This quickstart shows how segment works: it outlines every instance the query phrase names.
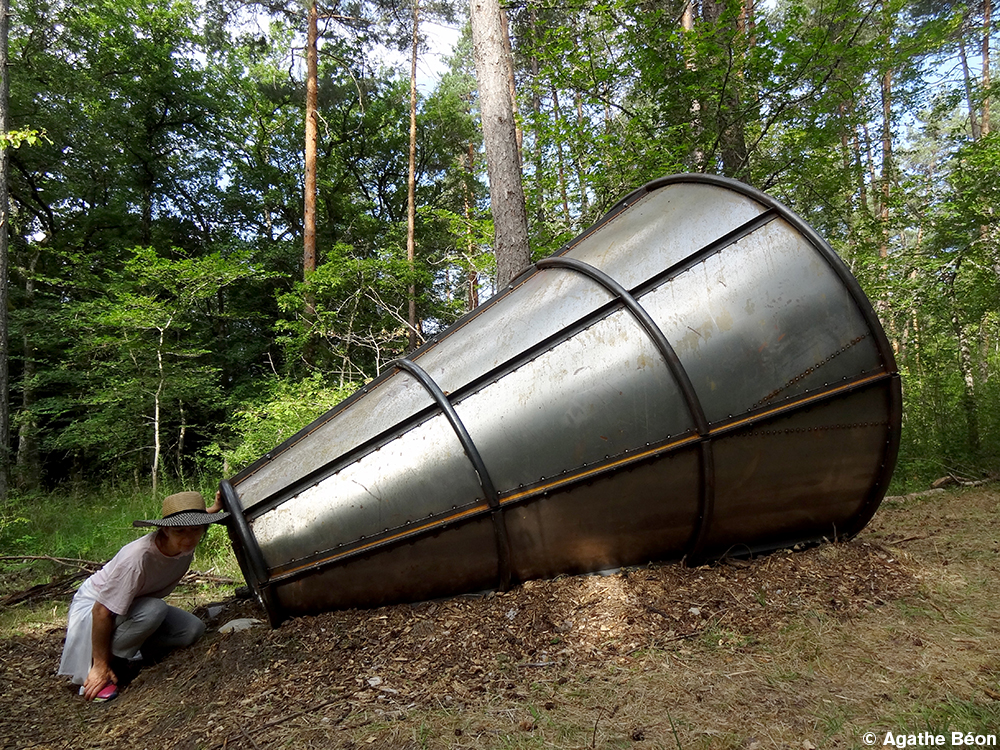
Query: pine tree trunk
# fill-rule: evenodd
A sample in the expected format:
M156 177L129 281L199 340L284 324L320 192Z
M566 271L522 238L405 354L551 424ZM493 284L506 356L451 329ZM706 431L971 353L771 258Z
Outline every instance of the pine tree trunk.
M480 99L480 106L495 231L494 250L497 262L497 287L505 286L530 263L526 210L512 104L509 91L510 62L505 50L499 4L498 0L471 0L470 11L474 55Z
M408 166L407 237L407 259L411 275L415 270L415 218L416 214L415 189L417 122L416 114L417 106L417 89L416 82L418 55L419 0L413 0L413 22L410 89L410 120ZM412 276L408 291L408 349L412 351L418 346L416 304L416 288Z
M978 109L975 105L975 100L973 92L972 79L964 37L959 39L959 56L963 74L963 79L969 116L972 141L978 141L981 137L981 130L977 115Z
M888 68L883 74L881 84L883 121L882 127L881 191L879 216L880 238L879 257L882 280L886 281L889 274L889 245L891 233L890 208L891 187L893 178L893 136L891 97L892 92L893 72L892 68ZM888 324L890 337L895 341L896 333L891 326L889 295L889 283L882 283L883 291L875 303L876 310L883 322Z
M986 136L990 131L990 84L991 80L990 71L991 62L990 57L990 43L992 4L992 0L984 0L983 36L982 41L982 89L984 93L981 116L981 135Z
M586 151L578 136L573 142L577 144L576 153L576 161L577 179L580 193L579 198L579 209L581 217L586 217L589 212L589 204L587 184L587 168ZM587 122L585 118L581 93L575 92L576 103L577 125L581 134L586 132Z
M950 273L946 281L952 310L951 324L959 349L959 364L963 382L962 405L966 418L966 430L968 445L974 462L978 463L980 451L980 432L978 422L974 369L972 361L971 345L965 327L961 321L957 297L954 286L958 271L957 262L954 272Z
M544 224L546 194L543 176L545 172L543 161L542 114L541 99L539 95L540 75L540 67L537 55L533 51L530 63L532 76L531 93L534 122L534 166L533 179L535 188L535 220L540 225ZM532 44L534 50L539 43L537 9L531 5L530 18L533 39Z
M741 86L744 75L742 68L743 56L739 51L745 24L746 7L741 3L740 15L733 19L732 25L725 28L720 25L728 5L721 0L702 0L703 20L715 27L719 47L730 51L728 60L719 60L719 64L729 66L724 88L719 92L715 124L723 171L726 176L737 178L745 172L748 154L742 112Z
M891 100L893 73L891 68L884 72L881 80L882 110L883 119L882 126L882 152L880 185L881 189L880 210L881 242L878 256L884 261L888 258L889 248L890 226L890 202L893 162L892 135L892 117Z
M557 154L557 171L559 190L563 214L563 219L567 228L570 226L571 220L568 202L568 195L566 181L563 141L561 136L563 120L557 87L552 87L553 112L556 125L555 145Z
M0 151L0 503L7 499L10 462L9 439L10 434L9 385L8 282L8 226L9 206L8 183L8 149L3 147ZM9 72L8 60L9 0L0 0L0 79L0 136L6 136L8 129Z
M467 178L463 182L464 211L467 228L466 232L467 252L470 264L466 281L467 291L467 310L473 310L479 306L478 283L479 285L478 273L472 261L475 254L475 242L472 227L472 207L473 201L471 185L475 175L474 170L475 147L471 140L467 149L467 160L466 164Z
M310 0L308 7L307 22L308 23L306 57L307 64L306 83L305 133L304 162L304 250L303 255L304 277L306 281L316 268L316 203L317 187L318 107L318 30L316 0Z
M519 114L513 65L513 52L510 37L508 16L505 9L501 6L500 10L501 24L501 37L504 47L505 58L509 62L507 69L509 94L514 123L516 140L519 158L519 165L523 167L523 154L521 153L523 145L523 133L518 115Z
M310 279L317 266L316 239L317 167L318 135L318 20L316 0L308 0L307 19L305 125L304 154L303 248L303 276L305 287L303 303L306 327L314 330L316 319L315 297L311 286ZM316 338L310 329L302 357L308 362L313 362L316 356Z
M694 30L695 9L693 0L688 0L685 4L682 12L680 22L682 31L688 34ZM691 122L694 133L700 135L704 130L702 119L702 106L699 99L693 98L690 106ZM694 47L686 43L684 53L685 59L685 67L689 70L694 70L696 66L694 59ZM695 141L693 156L695 164L700 168L704 164L705 156L702 146Z

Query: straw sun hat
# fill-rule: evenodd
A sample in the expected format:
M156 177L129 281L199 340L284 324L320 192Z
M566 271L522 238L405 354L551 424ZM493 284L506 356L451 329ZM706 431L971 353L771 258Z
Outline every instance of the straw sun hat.
M205 503L202 494L193 490L174 494L167 497L163 500L162 518L154 520L133 520L133 526L138 527L154 526L161 527L174 527L207 525L224 520L230 516L228 512L207 513Z

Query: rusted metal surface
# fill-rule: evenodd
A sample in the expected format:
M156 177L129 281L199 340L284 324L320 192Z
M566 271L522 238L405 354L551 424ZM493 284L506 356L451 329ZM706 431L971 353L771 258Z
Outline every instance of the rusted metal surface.
M854 534L868 522L881 500L895 464L901 419L899 378L888 341L858 284L828 245L788 209L740 183L701 175L680 175L651 183L623 200L604 219L552 257L530 267L507 289L223 485L225 504L236 516L230 534L245 574L276 624L291 615L342 607L369 606L507 586L529 578L598 570L660 559L702 559Z

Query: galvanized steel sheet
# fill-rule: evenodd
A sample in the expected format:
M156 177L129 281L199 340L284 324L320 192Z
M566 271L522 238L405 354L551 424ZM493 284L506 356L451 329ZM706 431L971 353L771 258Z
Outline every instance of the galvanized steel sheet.
M290 615L341 607L368 606L502 587L531 578L604 569L659 559L702 559L854 534L868 522L885 492L895 463L901 419L899 379L888 341L861 289L832 249L787 208L739 182L701 175L681 175L652 182L623 200L603 220L551 257L533 265L499 294L258 461L221 485L227 508L236 516L229 528L241 567L276 625Z

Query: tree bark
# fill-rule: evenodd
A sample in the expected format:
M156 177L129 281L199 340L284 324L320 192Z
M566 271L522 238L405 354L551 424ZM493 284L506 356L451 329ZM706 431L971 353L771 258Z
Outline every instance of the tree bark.
M982 89L984 93L981 117L981 133L984 137L990 133L990 67L991 63L990 56L990 43L992 7L992 0L984 0L983 36L982 41Z
M727 67L727 73L720 91L716 112L716 137L720 151L723 173L729 177L741 177L746 170L748 154L742 110L742 86L744 57L741 50L746 22L746 5L741 2L739 15L726 27L721 26L728 5L720 0L702 0L703 19L713 26L719 48L728 51L728 60L719 59L718 63Z
M530 262L525 201L512 105L509 88L510 61L504 46L499 0L471 0L470 11L474 56L480 100L480 106L495 232L494 250L497 262L497 288L507 284Z
M693 0L688 0L685 4L680 19L681 30L687 34L693 32L694 26L695 9ZM704 130L702 119L702 107L699 98L693 98L690 105L691 123L694 130L699 136ZM685 67L689 70L693 70L697 67L694 58L694 47L689 43L684 43ZM701 145L696 143L692 156L699 169L704 165L705 155Z
M974 463L979 464L981 441L978 420L977 401L971 344L961 319L955 284L960 262L957 262L953 271L949 273L946 279L948 295L951 306L951 325L959 348L959 365L963 381L962 406L966 419L966 431L968 444Z
M531 5L530 12L530 19L532 34L532 53L530 62L531 74L531 88L532 110L534 118L533 180L535 193L534 197L535 211L535 220L540 225L544 224L546 194L544 180L543 150L541 98L539 94L540 78L540 66L536 50L539 45L539 39L537 9Z
M407 260L411 274L415 271L415 219L416 213L415 190L417 124L416 114L417 106L417 89L416 82L418 55L419 0L413 0L413 23L410 90L410 120L408 166L407 239ZM416 287L411 275L411 281L408 290L408 324L409 328L408 347L411 351L417 347Z
M558 90L554 85L551 90L553 105L553 118L556 124L555 146L557 154L557 174L559 191L565 225L568 229L571 223L568 195L562 134L563 130L563 118L560 103Z
M306 281L316 269L316 216L318 125L318 20L316 0L310 0L307 13L306 88L304 167L304 251L303 255L304 277Z
M890 67L884 73L881 80L882 106L883 121L882 126L881 196L880 211L881 236L880 257L884 262L888 257L890 229L889 223L890 219L889 205L890 201L893 164L892 136L893 132L891 99L893 71Z
M517 145L519 157L519 163L523 168L523 133L518 115L518 104L516 94L516 83L514 75L512 46L510 37L508 16L505 9L500 7L501 27L501 38L503 42L505 58L508 62L507 69L509 95L511 103Z
M586 159L586 148L581 145L579 137L573 140L577 145L575 159L577 174L577 180L580 192L579 199L579 207L580 217L586 218L589 213L589 202L587 184L587 177L588 167ZM584 112L582 98L579 92L575 92L575 97L577 121L577 128L581 134L587 132L587 122Z
M475 176L474 167L475 148L471 140L467 147L466 178L463 182L463 189L464 211L467 227L466 232L467 252L470 265L466 279L467 295L467 310L473 310L479 306L479 300L478 287L479 283L478 272L472 261L475 255L475 242L472 228L473 210L473 198L471 188L471 184Z
M977 108L975 105L975 99L973 93L972 82L964 36L959 41L959 53L960 61L963 72L963 79L970 121L971 137L974 142L980 140L981 136L981 129L977 117Z
M9 446L10 420L8 396L9 392L8 299L8 230L9 205L8 184L8 150L5 144L0 144L0 502L7 499L10 458ZM8 62L9 0L0 0L0 137L5 137L8 131L9 71Z

